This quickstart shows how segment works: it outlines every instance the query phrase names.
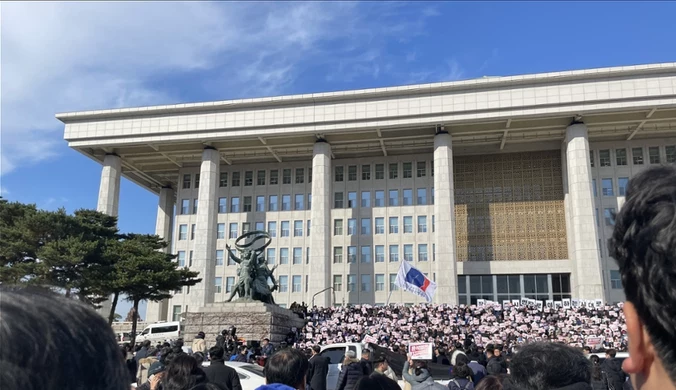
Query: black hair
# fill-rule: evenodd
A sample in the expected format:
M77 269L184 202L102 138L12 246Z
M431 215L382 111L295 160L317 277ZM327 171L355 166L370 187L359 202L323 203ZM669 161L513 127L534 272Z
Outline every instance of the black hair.
M602 380L602 370L600 364L600 358L596 355L592 355L588 358L592 363L592 379L595 380Z
M615 227L611 238L608 243L609 253L618 263L623 287L627 300L635 306L638 316L645 327L657 354L669 375L672 382L676 384L676 350L672 347L676 341L676 291L673 287L676 283L676 203L676 166L672 165L650 167L633 177L628 183L625 203L615 217Z
M149 348L151 346L151 342L150 340L146 340L140 345L143 347Z
M201 383L189 389L190 390L224 390L222 387L214 383Z
M389 378L384 375L375 373L369 376L364 376L359 379L356 384L354 389L357 390L402 390L398 383Z
M511 376L511 382L515 388L522 390L535 390L566 387L581 382L590 384L591 374L591 364L581 351L565 345L551 342L538 342L525 345L519 353L515 355L511 362L510 368Z
M312 348L313 351L318 354L319 353L321 352L321 347L318 345L314 345Z
M605 352L606 354L612 358L615 358L617 353L615 349L607 349Z
M211 358L211 359L222 360L223 360L225 352L224 349L220 346L214 346L209 349L209 354Z
M129 373L121 356L114 332L103 317L87 306L74 300L57 295L43 289L1 287L0 292L0 340L5 341L0 351L0 387L8 389L39 389L43 390L78 389L129 390Z
M414 369L416 377L417 376L421 375L423 369L427 370L427 364L425 361L419 360L415 360L413 361L414 365L415 369Z
M203 353L198 351L193 354L193 358L195 359L198 366L199 368L205 360L205 357Z
M363 349L361 354L362 356L366 355L370 356L371 352L369 349Z
M197 362L193 357L186 354L182 354L175 357L167 367L164 375L162 379L162 390L180 390L189 389L195 386L197 381L195 376L203 373L197 364Z
M267 384L283 384L294 388L298 388L304 383L309 366L307 358L303 355L301 351L291 348L280 350L266 360L264 371Z
M503 385L503 377L499 376L489 375L482 378L478 383L475 388L475 390L503 390L504 386Z
M472 372L471 368L470 368L465 361L458 362L456 357L456 363L453 367L452 369L452 373L453 377L458 378L467 379L471 378Z

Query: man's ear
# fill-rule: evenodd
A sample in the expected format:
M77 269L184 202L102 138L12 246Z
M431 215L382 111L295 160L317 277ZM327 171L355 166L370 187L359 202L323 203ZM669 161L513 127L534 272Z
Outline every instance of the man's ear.
M646 329L639 317L634 305L629 302L625 302L623 308L627 330L629 358L625 359L621 368L627 373L636 375L643 378L646 377L655 358L654 348L653 347Z

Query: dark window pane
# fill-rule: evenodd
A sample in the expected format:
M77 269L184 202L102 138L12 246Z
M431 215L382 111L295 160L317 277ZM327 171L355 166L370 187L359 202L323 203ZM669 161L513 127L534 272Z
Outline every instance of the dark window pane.
M477 300L481 298L477 296L471 296L470 300L470 304L472 305L476 305L477 304Z
M556 274L553 274L552 277L552 292L556 294L557 293L561 293L561 280L560 275Z
M540 293L545 293L549 292L547 279L547 275L536 275L536 284L537 292Z
M458 293L460 294L464 294L467 292L466 289L467 288L466 283L466 276L464 275L459 275L458 278Z
M505 294L509 293L508 286L508 276L502 275L498 275L497 278L497 290L498 294Z
M493 291L493 283L492 276L488 275L484 275L486 276L482 276L482 293L492 293Z
M534 294L535 292L535 275L524 275L524 293L529 294Z
M477 276L473 275L471 276L470 277L470 293L481 293L481 281L480 276Z
M483 294L482 299L487 300L491 300L491 302L494 298L494 296L492 295L484 295Z
M466 306L467 302L467 296L465 295L460 295L459 298L459 304L465 304Z
M498 297L497 298L499 303L502 304L503 301L506 300L510 300L509 295L498 295Z
M567 274L562 274L561 277L561 292L564 293L569 294L571 293L570 280L570 276Z
M520 276L518 275L510 275L509 278L509 290L510 294L519 294L521 291L520 280Z

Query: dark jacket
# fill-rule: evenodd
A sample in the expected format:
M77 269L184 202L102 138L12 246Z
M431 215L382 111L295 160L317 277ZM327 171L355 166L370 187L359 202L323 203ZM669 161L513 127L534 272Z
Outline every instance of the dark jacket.
M238 362L242 362L244 363L248 362L247 356L248 355L239 353L234 360L234 361Z
M622 389L625 381L626 377L625 373L621 370L621 361L618 359L605 359L601 365L601 369L606 375L609 387L613 387L614 389L618 390Z
M488 374L491 375L498 375L502 373L507 373L506 368L504 362L501 358L497 357L492 357L490 360L489 358L486 368Z
M269 343L264 347L262 347L261 352L264 355L269 357L270 356L274 353L274 346L270 343Z
M448 383L448 389L451 390L472 390L474 389L474 385L470 380L462 378L452 378Z
M372 364L369 360L361 358L360 363L361 364L363 373L367 376L373 373L373 368Z
M225 365L223 360L212 360L209 366L202 369L204 371L209 382L219 385L225 390L242 390L239 377L234 369Z
M607 381L604 374L604 376L600 379L596 380L592 377L591 382L591 386L593 390L608 390Z
M472 376L472 380L475 385L479 383L481 379L483 379L487 374L486 368L482 365L479 363L475 361L470 361L472 362L468 363L468 367L471 368L472 372L473 372Z
M336 390L353 390L356 386L357 382L364 376L362 366L359 361L355 360L350 363L342 366L341 372L339 376L337 381Z
M309 367L307 377L309 386L311 390L326 390L327 386L327 378L329 367L330 362L329 358L320 356L319 355L315 355L309 359Z
M146 347L142 347L136 353L134 359L135 357L136 362L137 362L142 359L148 357L148 351Z
M434 356L433 361L434 363L444 365L450 366L451 365L450 361L446 355L442 354L441 354L437 356Z

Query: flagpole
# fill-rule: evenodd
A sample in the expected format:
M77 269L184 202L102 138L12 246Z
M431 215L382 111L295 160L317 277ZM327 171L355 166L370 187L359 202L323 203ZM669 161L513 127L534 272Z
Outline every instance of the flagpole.
M389 306L389 304L393 291L391 290L388 296L388 298L385 306Z

